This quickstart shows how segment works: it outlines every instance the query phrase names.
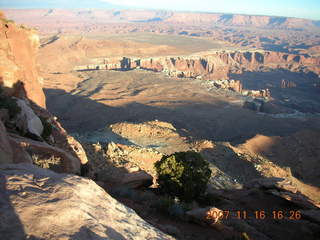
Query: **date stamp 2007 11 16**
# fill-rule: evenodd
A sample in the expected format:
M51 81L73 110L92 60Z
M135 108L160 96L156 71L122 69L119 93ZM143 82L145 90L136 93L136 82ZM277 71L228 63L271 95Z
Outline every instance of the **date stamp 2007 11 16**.
M247 219L251 218L256 219L263 220L268 218L280 220L282 219L297 220L301 219L301 212L297 210L291 210L287 211L281 210L276 210L269 212L268 212L264 210L258 210L254 211L240 210L235 211L223 210L219 211L215 210L210 210L207 214L207 219L216 221L219 220L232 218L237 219Z

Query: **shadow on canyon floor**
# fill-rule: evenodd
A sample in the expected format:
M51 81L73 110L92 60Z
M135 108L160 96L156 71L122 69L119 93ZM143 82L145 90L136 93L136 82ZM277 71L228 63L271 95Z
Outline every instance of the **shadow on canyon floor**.
M85 97L68 93L63 90L55 89L46 89L47 104L49 111L56 115L60 120L65 128L70 132L82 133L101 129L115 123L128 121L126 122L140 123L156 119L171 123L180 131L179 133L184 136L189 136L194 139L206 139L214 141L228 141L234 144L242 143L258 134L270 136L286 136L291 135L303 129L314 129L319 131L320 127L319 122L316 118L303 121L299 119L282 119L259 115L249 110L233 106L227 107L218 107L214 104L194 103L170 107L162 107L146 105L141 103L134 102L120 107L108 106ZM222 166L219 161L217 167L227 171L232 176L236 177L237 173L233 172L235 160L232 165L227 163ZM240 166L245 172L249 172L256 176L256 171L252 171L251 166ZM287 163L285 167L294 167ZM274 162L281 166L281 162Z
M230 78L237 80L241 80L242 84L245 89L257 90L267 88L281 89L281 81L284 80L296 83L298 87L303 87L310 86L314 83L319 83L320 81L319 77L315 73L311 72L307 73L299 72L292 72L288 70L284 69L274 69L276 70L262 71L258 71L260 72L254 71L250 72L246 71L241 74L230 74Z
M229 141L233 143L241 143L257 134L261 134L271 136L286 136L305 128L312 129L320 129L319 121L313 118L303 121L296 119L289 119L273 118L269 116L259 115L252 111L241 107L231 106L227 106L220 107L216 104L200 103L183 103L178 106L156 106L148 105L137 102L132 102L126 105L116 107L106 105L83 96L74 95L59 89L45 89L48 110L58 117L66 129L70 132L75 132L82 133L101 129L115 123L126 122L140 123L157 119L157 120L171 123L183 133L196 139L206 139L216 141Z

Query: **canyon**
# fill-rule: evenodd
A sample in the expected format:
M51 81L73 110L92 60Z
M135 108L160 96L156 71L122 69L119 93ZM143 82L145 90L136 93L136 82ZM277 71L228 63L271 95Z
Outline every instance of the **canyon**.
M305 19L248 15L136 10L5 9L5 13L13 22L0 15L0 86L0 194L5 197L0 199L0 235L10 239L201 239L279 239L318 239L320 235L319 226L320 188L319 181L320 91L319 22ZM175 200L173 205L165 208L169 198L159 193L154 166L162 157L180 151L195 151L207 161L212 173L206 191L213 198L204 204L196 201L186 205ZM212 221L207 218L211 209L229 211L231 218ZM266 219L259 219L253 214L258 210L265 211ZM237 209L248 213L248 218L237 218ZM298 218L293 220L289 215L276 219L282 214L291 212Z

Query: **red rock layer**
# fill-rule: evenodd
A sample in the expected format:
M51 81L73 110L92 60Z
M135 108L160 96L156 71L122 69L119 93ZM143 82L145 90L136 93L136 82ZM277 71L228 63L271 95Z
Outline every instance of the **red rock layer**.
M268 68L275 69L280 68L287 69L291 71L311 71L319 75L320 75L320 58L303 55L291 54L269 51L249 51L245 52L235 51L231 52L223 51L219 51L201 56L187 56L181 57L177 56L171 57L139 58L129 58L125 57L121 58L108 58L103 60L103 63L97 65L77 66L75 70L98 69L103 69L112 70L116 69L121 70L128 70L138 68L159 72L166 72L168 75L176 77L188 77L192 78L201 77L201 78L215 80L228 79L230 73L241 73L244 71L261 71L261 68Z
M42 88L41 79L38 75L37 69L36 58L39 42L39 38L35 31L26 28L22 26L19 26L12 22L0 16L0 84L11 89L10 94L19 97L25 96L39 105L45 108L45 97Z

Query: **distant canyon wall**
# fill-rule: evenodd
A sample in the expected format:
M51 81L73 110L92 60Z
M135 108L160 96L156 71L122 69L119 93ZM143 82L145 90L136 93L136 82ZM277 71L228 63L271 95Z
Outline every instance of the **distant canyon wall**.
M146 10L116 10L98 9L86 10L72 9L68 10L64 9L5 9L7 16L19 22L28 23L36 23L42 25L50 26L52 23L56 24L58 18L59 22L62 16L69 20L67 24L85 23L89 24L100 23L142 23L189 24L193 24L227 26L234 26L255 27L285 29L294 29L317 28L320 26L319 21L307 19L287 17L249 15L239 14L209 13L185 12ZM39 21L41 18L41 24Z
M173 77L201 78L202 79L214 80L229 79L229 75L232 73L240 74L245 71L260 71L267 68L276 69L280 68L295 71L313 72L320 76L320 57L312 57L305 55L288 54L284 53L269 51L217 51L200 56L174 56L162 57L140 58L128 57L98 59L97 64L77 66L73 69L77 71L82 70L120 70L125 71L139 68L159 72L164 72Z

